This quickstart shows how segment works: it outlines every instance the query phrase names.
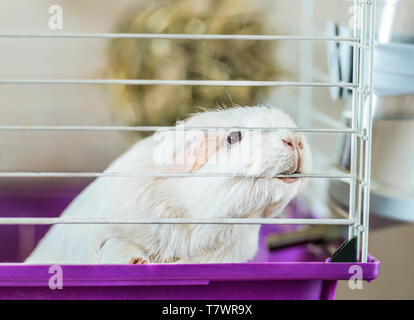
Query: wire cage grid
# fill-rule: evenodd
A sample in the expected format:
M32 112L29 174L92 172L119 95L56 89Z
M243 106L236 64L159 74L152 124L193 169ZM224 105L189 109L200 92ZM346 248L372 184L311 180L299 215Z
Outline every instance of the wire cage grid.
M295 174L294 177L336 179L340 179L349 183L350 189L348 217L343 219L237 219L147 219L119 220L83 218L14 218L0 217L0 225L21 225L30 224L41 225L64 224L255 224L260 225L265 224L344 225L349 227L348 238L357 237L359 262L368 262L368 243L369 221L372 124L373 86L373 56L376 0L352 0L355 9L353 37L330 37L275 35L227 35L171 34L132 34L110 33L68 33L46 34L29 33L21 34L0 34L0 38L58 38L81 38L85 39L100 38L163 39L220 40L300 41L347 42L353 46L353 79L352 83L334 82L318 82L250 81L180 80L135 79L0 79L0 85L15 84L34 84L38 85L94 84L159 85L182 86L279 86L302 87L337 87L346 88L352 91L352 123L351 128L336 129L296 128L242 128L248 130L276 131L283 129L299 132L335 134L351 134L351 165L349 174L335 174L323 173ZM20 172L0 172L0 177L60 177L145 177L149 176L164 177L197 177L226 176L222 174L171 174L144 172ZM0 131L104 131L108 130L125 131L140 131L177 130L177 127L127 126L45 126L1 125ZM181 130L216 130L224 128L194 128L186 127ZM274 177L287 177L282 174Z

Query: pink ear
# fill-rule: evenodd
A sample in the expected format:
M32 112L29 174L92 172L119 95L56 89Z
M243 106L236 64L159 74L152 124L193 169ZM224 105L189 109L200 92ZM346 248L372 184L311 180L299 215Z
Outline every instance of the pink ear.
M187 133L179 139L175 139L176 147L175 153L173 159L173 163L167 167L167 171L173 173L190 173L198 171L209 159L214 153L216 153L219 147L218 135L205 132L199 132L197 133Z

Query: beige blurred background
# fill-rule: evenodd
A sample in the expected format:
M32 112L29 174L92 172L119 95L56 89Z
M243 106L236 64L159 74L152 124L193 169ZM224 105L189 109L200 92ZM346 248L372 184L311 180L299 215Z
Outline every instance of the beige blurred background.
M0 161L0 171L101 171L134 141L125 133L115 131L83 132L61 132L0 132L0 143L2 150ZM119 124L111 110L113 99L111 85L1 85L0 90L1 99L0 114L0 125L108 125ZM6 79L60 78L101 79L107 77L109 40L103 39L2 39L0 77ZM113 0L69 1L71 2L17 0L9 3L3 1L0 5L0 30L5 33L112 32L133 4L145 7L147 0L136 1L128 0L117 1L115 6ZM333 14L332 19L346 23L349 18L349 4L341 1L317 0L318 6L312 5L312 1L268 0L258 2L246 0L262 10L263 19L274 29L274 33L289 34L320 35L324 33L328 12ZM274 89L270 98L264 102L285 110L302 127L328 127L335 126L341 112L343 103L331 101L328 88L310 88L280 87ZM276 62L283 67L284 76L273 80L302 81L329 81L326 69L326 48L323 42L280 41L275 57ZM311 134L307 136L311 143L318 173L332 170L332 158L336 139L335 135ZM50 30L48 26L49 15L48 10L52 4L60 4L63 8L63 30ZM312 179L307 190L313 194L310 199L325 198L326 192L314 192L327 187L327 181L322 179ZM75 179L59 180L54 183L64 184ZM228 99L218 102L230 104ZM227 95L224 87L222 97ZM325 16L319 8L324 8Z
M132 142L126 135L118 132L33 132L28 133L0 132L0 141L3 151L0 160L0 170L24 170L75 171L101 170ZM110 110L110 85L1 85L0 90L1 99L0 124L45 125L97 125L114 124L115 119ZM107 52L110 41L103 39L1 39L0 64L0 76L5 79L29 78L105 78L107 74ZM113 32L115 27L131 5L138 3L145 7L145 1L120 0L115 3L109 0L72 1L68 2L17 0L0 3L0 30L4 33L95 32ZM292 88L281 88L274 89L274 94L268 102L289 112L300 125L309 126L313 124L327 127L316 120L321 118L317 111L322 110L323 114L338 119L343 105L330 100L328 89ZM273 1L260 1L264 18L281 34L320 34L324 32L327 16L323 16L321 10L310 7L305 0L285 0ZM283 80L302 81L310 80L327 81L325 44L321 42L316 44L284 41L279 44L276 59L287 73ZM321 9L334 14L334 20L348 19L347 9L349 5L340 1L318 0ZM50 30L48 26L49 6L59 3L63 8L63 30ZM331 135L321 135L316 138L327 143L318 143L318 147L327 146L322 151L331 152L335 137ZM318 98L314 112L310 112L309 99ZM316 17L308 18L307 10L315 11ZM298 22L308 20L312 27ZM346 13L343 17L337 16L339 12ZM305 3L302 9L299 3Z
M132 138L122 132L0 132L0 171L101 171L133 142ZM93 85L2 85L0 87L0 125L111 125L116 123L110 107L111 101L109 86ZM106 78L108 40L100 39L0 39L0 79L47 78ZM99 32L114 32L114 27L131 4L139 2L144 6L147 0L97 0L81 1L16 0L0 2L0 33ZM349 290L346 281L339 284L337 299L371 298L414 299L414 251L411 246L414 240L414 226L407 225L371 232L370 250L381 262L380 279L365 285L363 290ZM324 35L327 20L333 20L346 24L351 17L349 12L350 2L337 0L263 0L256 3L263 7L263 17L281 34ZM292 88L276 88L269 99L270 103L289 112L299 125L309 127L327 127L337 125L343 106L343 102L335 102L330 98L328 89ZM282 80L301 81L329 81L325 43L281 41L275 58L287 72ZM314 150L316 165L321 173L331 167L335 144L335 135L313 135L310 139ZM51 31L48 27L48 9L53 3L63 6L63 31ZM319 182L317 192L318 197L325 192L326 184Z

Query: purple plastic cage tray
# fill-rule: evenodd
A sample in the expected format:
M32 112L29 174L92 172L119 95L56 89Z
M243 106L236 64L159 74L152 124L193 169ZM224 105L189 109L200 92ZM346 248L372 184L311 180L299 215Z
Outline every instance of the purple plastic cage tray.
M266 235L291 229L293 226L277 226L265 225L261 228L259 249L254 261L247 263L223 264L186 264L140 265L62 265L63 289L49 289L50 274L48 265L25 265L14 263L23 261L47 230L46 226L0 226L0 299L164 299L168 300L191 299L334 299L337 280L347 280L352 276L351 267L357 265L361 267L363 279L370 281L378 276L380 262L371 257L369 263L326 263L327 256L312 251L308 245L302 245L269 252L265 244ZM43 217L58 216L61 212L84 186L70 187L51 185L47 186L27 184L0 189L0 216L30 216ZM291 216L310 216L295 202L289 208Z

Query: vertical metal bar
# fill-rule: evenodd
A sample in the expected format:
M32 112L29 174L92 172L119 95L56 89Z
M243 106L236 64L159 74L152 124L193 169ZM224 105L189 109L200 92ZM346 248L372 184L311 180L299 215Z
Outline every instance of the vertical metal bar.
M360 0L358 0L358 9L357 13L358 17L358 30L359 34L358 51L358 61L359 65L358 72L357 107L357 126L359 137L357 144L359 155L357 170L357 177L359 182L357 186L356 197L357 195L356 204L357 207L355 220L359 225L361 222L362 208L363 188L361 184L363 180L364 156L364 141L361 137L363 134L363 95L365 79L365 52L363 49L365 42L366 32L366 17L364 13L363 6ZM358 231L358 243L357 247L358 257L359 258L360 253L359 249L362 241L361 233Z
M351 137L351 152L350 171L353 178L350 185L349 208L349 219L355 219L356 190L356 176L357 134L353 134ZM358 83L359 79L358 73L359 65L359 60L358 48L357 44L353 44L353 70L352 83ZM353 130L356 130L357 126L357 91L354 87L352 90L352 123L351 125ZM353 37L358 37L358 31L359 27L358 22L358 0L354 0L354 5L353 3L354 10ZM357 231L354 226L349 226L348 235L348 239L351 239L354 235L359 235Z
M360 2L360 40L359 44L360 48L360 71L359 94L359 129L360 133L359 146L359 164L358 173L360 184L359 182L358 209L358 223L362 224L364 208L365 182L365 171L366 149L366 142L364 138L366 134L365 127L364 128L366 116L365 103L366 81L367 76L366 65L366 53L367 29L367 17L366 2ZM363 233L360 237L360 246L363 247ZM359 251L357 255L361 255ZM360 260L362 262L362 254Z
M360 205L361 191L361 185L358 183L356 186L354 204L355 208L355 221L360 225L360 215L361 209ZM360 95L361 91L356 89L355 104L356 102L355 119L355 125L358 133L360 133L361 115ZM356 34L359 40L361 35L361 30L362 26L360 25L361 21L361 12L360 1L356 0L355 9L356 10L355 15L356 22L357 28L356 26L357 32ZM358 47L359 41L356 45L356 54L355 59L357 64L356 75L356 83L360 83L360 77L359 72L361 65L360 52L360 48ZM357 152L361 153L361 149L359 146L359 142L362 141L355 136L355 176L357 179L357 172L359 175L359 170L357 167ZM358 229L356 230L357 242L357 258L359 259L360 252L361 234Z
M302 86L299 90L300 93L299 98L299 105L300 109L296 111L299 116L300 126L311 127L312 117L311 118L313 103L313 90ZM301 42L300 47L300 81L312 81L313 77L313 54L314 42ZM304 34L312 34L310 27L313 29L314 5L314 0L308 0L302 3L301 16L302 14L302 25L301 29Z
M365 143L365 160L364 179L365 183L364 188L364 207L362 224L364 228L362 240L362 253L361 262L367 262L368 254L369 217L370 205L370 188L371 162L372 140L372 126L373 122L372 118L373 98L373 75L374 43L375 21L376 0L369 0L365 6L370 6L369 44L369 48L364 50L370 50L370 55L368 63L368 95L366 109L367 114L366 123L366 133L367 139Z
M361 80L359 84L360 88L360 106L361 110L360 127L361 134L360 139L360 166L359 170L360 182L360 196L359 200L360 212L360 218L359 222L361 225L364 218L365 208L365 201L366 187L365 189L366 182L365 177L366 149L366 117L367 114L366 109L366 80L367 76L366 63L366 54L367 32L367 6L366 2L363 3L361 3L361 13L362 17L361 26L360 53L361 57ZM363 251L365 247L364 239L364 233L362 233L361 240L361 247ZM363 256L361 252L360 262L364 261L363 260Z

